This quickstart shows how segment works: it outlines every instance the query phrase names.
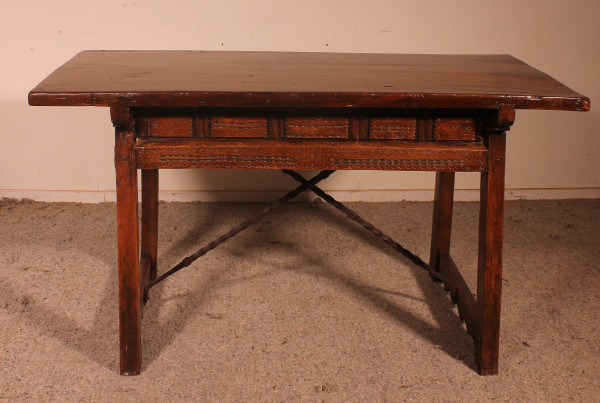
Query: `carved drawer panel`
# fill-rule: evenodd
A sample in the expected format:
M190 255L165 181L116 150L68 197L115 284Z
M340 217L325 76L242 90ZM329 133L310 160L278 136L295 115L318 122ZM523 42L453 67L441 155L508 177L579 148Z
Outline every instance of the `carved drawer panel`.
M285 137L290 138L349 138L349 117L286 117L284 120L284 129Z
M161 113L151 110L139 110L136 119L139 125L141 137L185 138L194 137L202 138L309 139L333 139L357 141L397 140L404 141L448 141L481 142L485 123L484 117L475 115L419 110L414 112L387 110L354 110L312 111L299 113L294 111L242 110L187 108L165 113Z
M436 140L474 141L477 139L475 125L475 118L438 118L434 120L434 135Z
M210 137L227 138L267 138L267 118L259 116L210 116Z
M145 119L145 126L146 136L155 137L193 137L193 130L192 125L193 121L192 117L180 116L153 116Z
M416 118L370 118L369 133L368 137L371 139L415 139L416 127Z

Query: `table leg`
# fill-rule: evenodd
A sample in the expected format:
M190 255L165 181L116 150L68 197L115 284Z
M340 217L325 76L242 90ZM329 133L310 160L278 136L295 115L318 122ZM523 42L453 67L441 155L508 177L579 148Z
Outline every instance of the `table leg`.
M138 258L137 177L137 170L135 166L134 143L134 132L132 128L116 128L115 158L117 197L118 251L119 312L120 348L120 374L125 375L136 375L140 373L141 365L141 327L142 291L141 276L139 271Z
M147 266L149 270L149 273L144 272L142 278L144 283L148 280L155 280L157 273L157 254L158 232L158 199L159 173L158 169L144 169L141 174L142 184L142 230L141 253L142 261L148 260Z
M506 133L498 133L489 135L488 146L489 151L488 162L488 171L481 174L481 186L478 266L477 300L481 308L479 326L475 339L476 362L480 375L493 375L498 373L499 341L501 295L502 267L503 224Z
M430 260L430 268L438 272L440 271L440 258L444 255L448 255L450 250L451 231L453 204L455 172L436 172L436 179L434 201L432 237L431 241Z

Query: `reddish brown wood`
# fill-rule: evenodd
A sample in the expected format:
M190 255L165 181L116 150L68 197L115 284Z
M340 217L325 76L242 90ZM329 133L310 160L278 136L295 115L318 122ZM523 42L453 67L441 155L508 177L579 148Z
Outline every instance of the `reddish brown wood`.
M221 138L267 138L267 116L246 116L214 115L210 117L210 137Z
M284 129L283 127L284 121L283 117L279 116L276 112L271 112L267 114L267 138L272 139L283 137Z
M487 141L489 150L488 161L488 171L481 174L481 192L479 238L477 300L481 308L478 332L475 336L476 361L480 374L485 375L498 374L499 343L502 270L503 224L505 159L506 134L502 130L506 128L505 124L514 120L514 111L501 110L497 125L490 128Z
M137 192L137 175L134 149L135 137L131 115L127 111L111 108L111 115L115 129L115 154L118 238L118 264L120 351L120 374L125 375L136 375L140 373L141 367L141 326L142 294L143 286L138 263L139 259L138 249Z
M416 133L416 118L394 118L387 117L383 118L370 118L369 137L371 139L398 139L411 140L415 139Z
M208 114L204 111L200 111L193 113L194 117L194 137L198 137L205 138L210 137L210 118Z
M432 235L430 251L430 267L436 271L440 271L440 260L442 255L448 255L450 250L451 233L455 176L455 172L437 172L436 175L434 200L433 215Z
M421 117L417 120L416 135L416 140L426 141L430 141L434 140L434 125L432 117L424 116L426 117Z
M475 118L438 118L434 120L434 136L436 140L448 140L471 141L476 141Z
M437 171L484 171L487 167L487 150L482 144L472 143L462 143L458 144L438 143L375 141L354 142L346 141L305 139L300 141L262 140L253 139L241 140L224 139L217 141L213 139L141 139L136 144L136 159L138 167L142 169L175 168L248 168L275 169L341 169Z
M284 121L285 138L336 138L345 139L349 138L349 126L350 122L348 117L286 117Z
M364 114L359 111L350 115L349 131L349 135L350 139L355 140L366 140L369 135L369 119L363 115Z
M404 108L478 108L497 109L504 105L515 108L538 109L589 110L589 100L545 74L509 55L416 55L327 53L170 51L85 51L78 54L32 90L29 95L30 105L93 105L102 106L119 105L137 107L149 106L286 107L381 107Z
M156 137L193 137L193 118L190 116L184 116L172 115L170 116L154 116L145 118L145 136Z
M439 271L443 276L447 277L456 289L456 300L459 316L465 323L469 334L474 337L477 335L480 327L481 312L480 307L453 260L450 255L445 254L440 256L439 267Z
M142 276L143 284L156 278L157 270L158 229L158 204L159 174L158 169L142 170L141 178L142 180L142 231L141 254L142 259L146 258L149 261L148 272Z

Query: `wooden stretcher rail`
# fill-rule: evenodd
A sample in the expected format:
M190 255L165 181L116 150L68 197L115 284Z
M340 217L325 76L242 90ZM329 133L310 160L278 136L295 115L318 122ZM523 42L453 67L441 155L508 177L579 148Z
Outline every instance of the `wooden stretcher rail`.
M140 290L140 298L142 302L140 306L141 310L141 314L143 317L143 312L144 304L146 297L144 293L145 284L146 285L150 279L150 271L151 261L149 257L143 256L140 260L140 281L138 285Z
M447 277L456 288L456 302L459 312L459 316L466 324L468 333L476 340L477 331L480 326L480 320L481 312L480 305L478 304L456 265L450 256L446 254L440 257L440 272L443 276Z
M139 139L135 143L136 164L138 169L201 168L240 168L285 169L354 170L387 170L484 172L487 168L488 152L484 145L473 143L400 142L378 141L351 142L328 140L305 140L301 142L289 140L268 140L258 139L232 140L200 139Z

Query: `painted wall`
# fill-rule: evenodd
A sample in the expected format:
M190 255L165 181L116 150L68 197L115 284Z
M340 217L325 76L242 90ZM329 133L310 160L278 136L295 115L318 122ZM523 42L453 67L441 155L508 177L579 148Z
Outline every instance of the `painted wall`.
M600 197L600 120L596 102L600 102L600 1L525 0L383 1L229 1L59 0L49 1L1 0L0 33L2 40L0 70L0 196L42 200L95 201L114 200L113 133L107 108L56 108L27 106L27 94L41 79L82 49L154 49L265 50L400 53L509 53L544 71L592 99L591 112L565 112L517 111L517 120L508 136L507 198L545 198ZM275 171L161 171L161 197L168 200L265 200L294 183ZM362 172L337 172L324 186L342 200L427 200L432 199L433 173ZM458 199L478 199L478 175L461 173L457 177Z

